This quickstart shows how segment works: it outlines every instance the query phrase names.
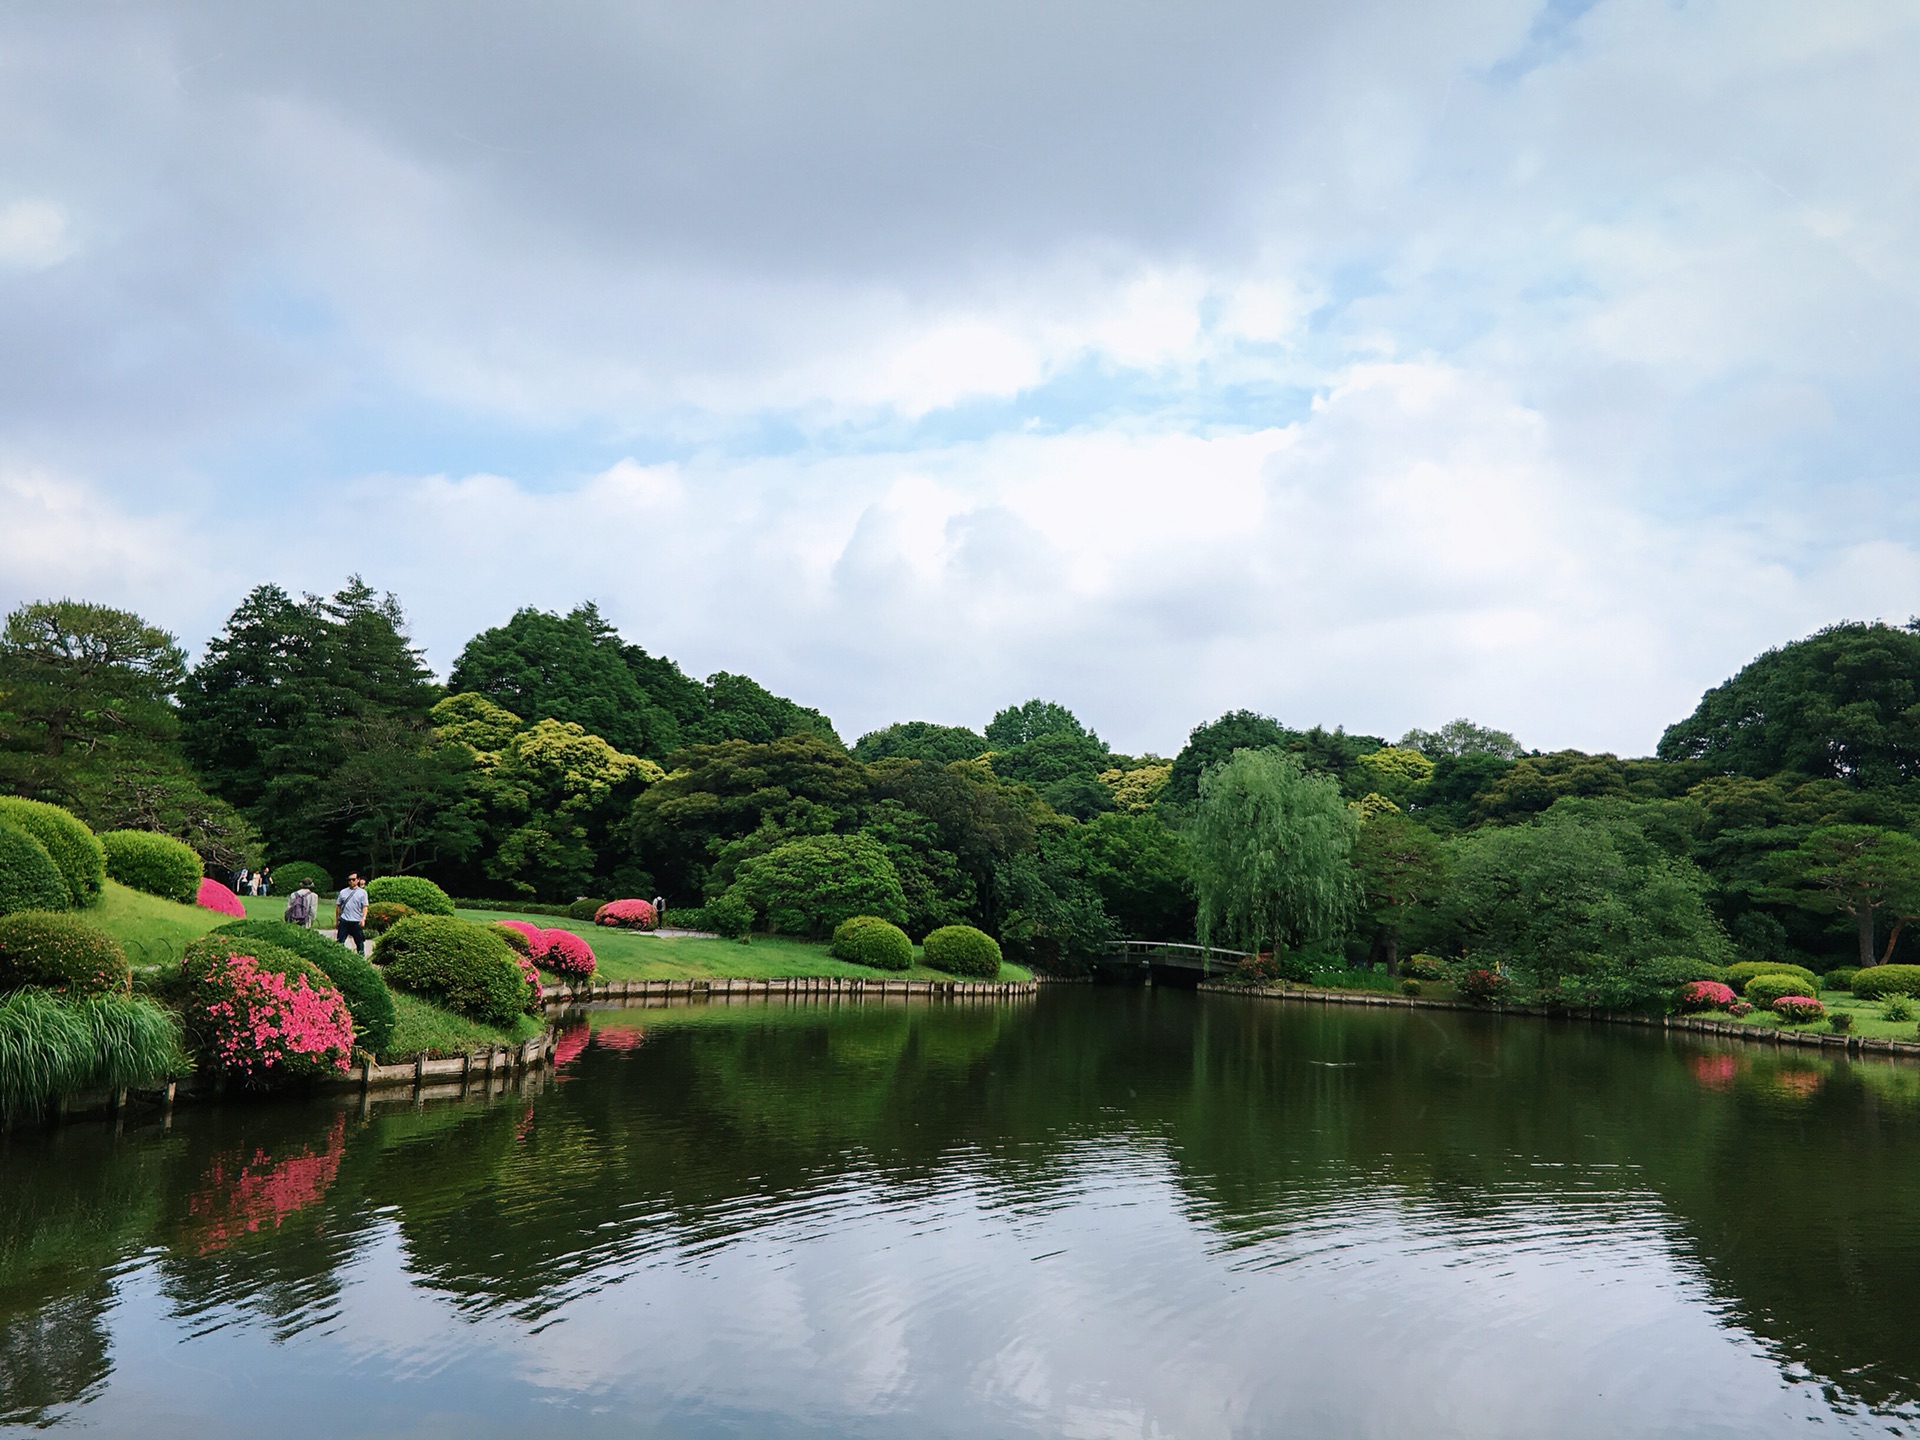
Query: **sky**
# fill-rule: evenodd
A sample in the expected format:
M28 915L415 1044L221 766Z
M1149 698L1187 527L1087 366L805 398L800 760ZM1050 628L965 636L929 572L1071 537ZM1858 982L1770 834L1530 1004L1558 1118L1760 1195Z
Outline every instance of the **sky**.
M522 608L596 603L627 637L701 675L727 669L828 712L846 738L901 718L971 725L1035 694L1067 704L1120 750L1173 754L1193 726L1235 707L1386 736L1466 715L1537 746L1648 754L1664 728L1756 653L1842 619L1908 620L1920 589L1920 7L1887 3L1445 0L766 4L15 3L0 10L0 605L65 594L135 609L197 651L254 584L330 593L352 573L397 596L443 677L467 637Z

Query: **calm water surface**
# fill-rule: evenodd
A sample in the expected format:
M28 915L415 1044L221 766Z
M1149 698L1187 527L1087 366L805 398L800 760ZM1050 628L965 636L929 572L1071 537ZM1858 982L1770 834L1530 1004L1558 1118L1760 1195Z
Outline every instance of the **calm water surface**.
M561 1076L535 1093L413 1108L280 1102L181 1110L171 1131L89 1125L11 1137L0 1151L0 1431L29 1426L137 1437L1056 1436L1562 1437L1913 1434L1920 1391L1920 1071L1695 1046L1643 1031L1074 987L1012 1007L745 1006L601 1013L573 1037Z

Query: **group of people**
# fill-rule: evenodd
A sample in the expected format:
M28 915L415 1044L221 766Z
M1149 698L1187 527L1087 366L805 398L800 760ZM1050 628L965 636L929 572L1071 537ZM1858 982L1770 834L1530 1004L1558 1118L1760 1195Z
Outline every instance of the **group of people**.
M369 898L363 877L356 873L348 875L347 885L339 891L336 900L335 935L339 943L352 945L358 953L365 954L364 926ZM303 878L294 892L289 896L283 917L287 922L311 928L317 921L318 898L310 879Z
M258 870L250 871L244 865L235 872L233 886L235 893L244 895L263 896L271 893L271 866L262 866Z

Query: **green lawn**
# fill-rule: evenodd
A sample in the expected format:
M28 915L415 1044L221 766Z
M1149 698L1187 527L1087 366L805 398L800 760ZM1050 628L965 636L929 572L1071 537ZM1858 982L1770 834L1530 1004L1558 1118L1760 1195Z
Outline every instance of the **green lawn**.
M1858 999L1849 992L1826 991L1819 998L1830 1011L1844 1011L1854 1016L1850 1033L1864 1037L1909 1040L1920 1038L1920 1024L1916 1020L1890 1021L1881 1017L1882 1002ZM1786 1028L1818 1034L1833 1033L1831 1025L1824 1020L1809 1026L1786 1026L1770 1010L1756 1009L1753 1013L1737 1019L1737 1023L1762 1028ZM1723 1012L1714 1012L1702 1017L1718 1020L1736 1020ZM1915 1002L1915 1014L1920 1016L1920 1002Z
M135 968L153 968L179 959L187 945L229 918L193 904L183 904L140 893L108 879L100 904L78 913L82 919L108 932L122 947Z
M883 972L833 959L825 944L775 936L754 936L748 945L729 940L665 937L614 930L560 917L522 916L502 911L462 910L461 917L480 922L524 918L547 928L562 928L584 936L594 948L598 964L595 980L823 977L832 976L946 981L957 978L917 963L907 972ZM1004 962L998 979L1003 982L1030 980L1030 970Z
M397 1018L391 1044L378 1058L384 1063L396 1063L424 1053L430 1057L455 1056L496 1045L514 1046L540 1033L545 1023L524 1015L512 1029L502 1029L447 1011L411 994L396 989L391 991Z

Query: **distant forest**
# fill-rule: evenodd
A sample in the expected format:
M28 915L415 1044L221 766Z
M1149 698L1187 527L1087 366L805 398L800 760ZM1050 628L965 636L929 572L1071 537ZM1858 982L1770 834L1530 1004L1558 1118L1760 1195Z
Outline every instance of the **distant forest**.
M1920 628L1845 623L1758 657L1667 730L1653 757L1525 750L1510 734L1464 720L1390 740L1238 710L1196 727L1174 757L1119 754L1067 707L1039 698L1001 709L983 730L906 720L845 743L826 715L737 674L697 678L618 634L590 604L562 616L527 608L469 640L441 685L411 641L399 602L355 580L333 596L294 596L272 585L250 592L193 665L170 634L125 611L69 600L29 603L8 616L0 646L0 789L66 805L96 829L158 829L192 843L212 872L307 859L334 871L424 874L459 896L551 900L660 894L689 907L735 893L758 859L800 838L841 837L836 856L891 873L910 933L964 920L997 935L1012 957L1053 970L1077 969L1115 937L1192 940L1199 928L1195 827L1211 777L1242 751L1277 757L1351 812L1336 859L1351 870L1351 904L1279 942L1316 950L1316 963L1391 964L1409 948L1485 953L1595 975L1665 954L1801 960L1820 968L1903 956L1906 915L1920 911L1920 866L1901 870L1920 824ZM1846 844L1873 860L1847 870Z

